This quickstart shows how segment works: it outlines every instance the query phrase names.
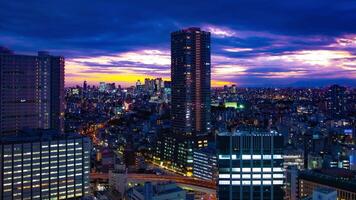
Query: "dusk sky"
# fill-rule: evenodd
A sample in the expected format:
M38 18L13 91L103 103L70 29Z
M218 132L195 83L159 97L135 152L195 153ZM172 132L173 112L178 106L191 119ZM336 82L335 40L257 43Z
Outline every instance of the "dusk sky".
M19 53L34 54L39 50L46 50L55 55L63 55L66 59L66 86L81 84L85 79L91 84L96 84L100 81L115 82L124 86L132 85L139 79L143 82L145 77L162 77L168 80L170 76L170 33L179 29L195 26L212 33L212 82L214 87L234 83L240 86L262 87L267 86L323 86L335 83L356 87L356 0L279 0L275 1L237 0L216 1L152 0L131 1L119 0L0 0L0 44Z

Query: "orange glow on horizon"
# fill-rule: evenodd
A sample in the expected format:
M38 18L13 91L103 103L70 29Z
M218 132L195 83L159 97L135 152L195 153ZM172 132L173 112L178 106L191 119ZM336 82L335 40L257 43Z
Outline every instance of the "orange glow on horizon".
M156 77L144 74L108 74L97 73L93 74L87 74L82 77L66 77L66 86L68 87L78 85L82 85L83 81L87 81L88 84L93 85L97 85L100 83L98 82L116 83L124 87L134 86L138 79L139 80L143 83L145 78L149 78L152 79L157 78L161 78L165 81L170 81L170 78L164 77ZM211 80L211 83L212 87L222 87L225 85L230 85L235 84L234 82L215 80Z
M75 60L67 60L66 63L66 87L80 85L85 81L91 85L98 85L99 82L116 83L124 87L134 86L139 79L143 84L146 77L152 79L157 78L161 78L166 81L170 81L170 77L166 77L169 72L162 73L162 76L155 76L149 75L149 71L145 70L139 70L134 67L126 67L128 68L120 67L106 67L101 71L90 71L93 70L90 66L86 66L86 65L80 62L76 62ZM213 79L211 82L212 87L221 87L225 85L230 85L235 84L234 82L224 81Z

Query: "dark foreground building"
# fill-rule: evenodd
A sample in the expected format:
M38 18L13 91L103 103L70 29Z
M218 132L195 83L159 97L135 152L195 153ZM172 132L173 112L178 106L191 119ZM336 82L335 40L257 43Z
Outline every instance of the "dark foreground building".
M64 103L64 58L59 56L52 56L45 52L39 52L37 56L23 55L15 54L9 50L0 47L0 136L7 135L16 133L25 128L29 128L54 129L59 131L63 131Z
M2 137L0 141L0 199L62 199L79 198L88 194L89 190L90 157L91 143L89 138L83 137L77 134L61 134L57 131L47 130L33 130L19 133L17 136L12 135Z
M219 175L218 182L218 198L221 200L238 200L242 199L247 200L282 200L284 196L283 187L284 183L283 164L283 158L282 154L283 150L283 136L275 132L249 132L238 131L233 133L222 133L218 134L217 142L218 160Z

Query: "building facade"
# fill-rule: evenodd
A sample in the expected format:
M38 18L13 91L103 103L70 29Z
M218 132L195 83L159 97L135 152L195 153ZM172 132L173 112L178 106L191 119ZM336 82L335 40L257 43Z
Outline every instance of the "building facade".
M79 198L85 196L89 191L90 156L91 144L90 139L74 134L60 134L56 131L31 131L15 136L6 136L2 138L0 148L1 161L0 164L0 199L60 199Z
M283 187L284 183L283 164L283 136L275 132L265 132L238 131L231 133L222 133L218 134L217 143L219 176L218 179L218 198L222 200L255 199L265 199L282 200L284 195Z
M299 171L298 166L294 165L295 166L289 166L284 170L286 170L285 173L285 200L297 200L299 199L298 194L299 196L298 189L298 177Z
M52 56L45 52L39 52L37 56L19 55L9 51L1 50L0 55L0 136L12 134L16 133L25 128L29 128L54 129L59 131L63 131L64 105L64 58L59 56Z
M211 148L205 148L203 149L198 149L194 150L193 157L193 176L200 179L208 180L213 181L215 182L217 177L217 158L215 149Z
M193 176L193 149L198 148L203 148L208 146L207 136L210 131L210 101L211 80L210 69L210 33L200 30L200 28L188 28L171 33L171 105L172 131L175 142L175 148L172 160L174 160L173 166L178 167L179 171L189 176Z
M193 137L207 134L210 130L210 98L211 80L210 73L211 68L210 53L210 33L203 31L198 28L189 28L174 32L171 35L171 63L172 97L172 123L173 133L176 135L188 137Z

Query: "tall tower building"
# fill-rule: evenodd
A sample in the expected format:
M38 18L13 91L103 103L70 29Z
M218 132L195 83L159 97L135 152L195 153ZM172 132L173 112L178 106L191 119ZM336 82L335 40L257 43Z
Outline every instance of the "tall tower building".
M249 132L238 131L231 133L222 133L218 134L217 143L219 176L218 177L218 197L222 200L234 200L243 199L250 200L259 199L282 200L284 195L283 187L284 183L283 162L283 136L275 132Z
M33 129L53 129L63 131L64 103L64 58L59 56L52 56L45 52L39 52L37 56L23 55L19 55L7 50L2 49L0 53L0 136L13 134L18 132L22 129L28 128Z
M210 32L201 31L200 28L189 28L174 32L171 35L171 69L172 91L172 126L174 135L188 137L192 137L206 135L210 128L210 99L211 79L210 70L211 66L210 55Z

